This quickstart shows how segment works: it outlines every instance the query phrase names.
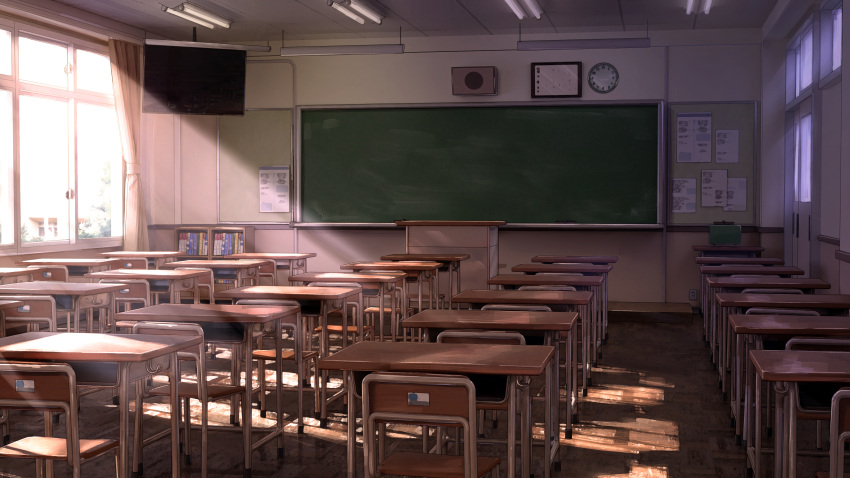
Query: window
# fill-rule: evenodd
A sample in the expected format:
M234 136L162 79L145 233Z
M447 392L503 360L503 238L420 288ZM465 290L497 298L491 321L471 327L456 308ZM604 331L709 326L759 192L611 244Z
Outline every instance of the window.
M812 116L809 114L799 118L795 123L794 134L795 136L794 159L795 171L794 181L795 189L795 200L799 202L811 202L811 181L812 159L812 131L811 124Z
M825 79L829 81L839 75L833 72L840 71L841 63L842 21L842 11L841 2L837 0L830 0L823 3L820 13L820 34L819 46L820 63L819 67L820 79Z
M0 174L0 251L13 252L41 246L78 248L119 244L123 230L123 168L119 133L112 95L111 68L105 46L95 45L56 33L28 28L24 33L17 24L10 33L7 43L0 28L0 75L7 74L9 78L0 77ZM4 74L4 60L16 58L17 64Z
M799 97L812 84L813 66L813 29L810 20L800 31L789 44L787 51L787 61L786 65L787 73L787 102L790 102Z
M831 35L832 45L831 60L832 70L838 69L841 65L841 54L842 32L842 8L839 7L832 11L832 20L831 24L832 28Z

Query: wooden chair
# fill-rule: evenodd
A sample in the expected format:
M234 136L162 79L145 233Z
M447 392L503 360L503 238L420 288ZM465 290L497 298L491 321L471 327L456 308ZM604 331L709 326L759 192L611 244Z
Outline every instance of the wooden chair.
M176 269L203 270L208 271L209 274L198 278L199 291L201 296L199 300L202 303L216 304L215 293L215 279L213 270L208 268L183 267L179 267Z
M469 378L455 375L421 374L371 373L362 380L363 443L365 474L369 478L379 474L432 477L458 477L477 478L490 473L498 478L500 458L478 456L476 429L475 387ZM463 436L462 441L456 442L459 455L401 451L385 456L390 447L384 444L384 427L391 424L451 427L459 427ZM442 451L442 447L438 446L436 451Z
M829 472L817 472L817 478L845 478L850 477L850 474L844 474L844 467L846 442L850 439L850 388L845 387L840 389L833 395L830 405L830 429L829 433L830 447Z
M79 407L77 391L76 375L68 364L58 363L27 363L1 362L0 367L0 407L11 409L23 409L40 410L45 412L44 420L45 432L44 436L31 436L23 438L0 448L0 458L17 459L34 459L36 464L36 476L40 477L50 473L49 461L65 461L72 467L72 475L76 478L81 477L81 465L99 456L111 451L114 455L116 474L118 466L118 441L110 439L81 439L79 435L80 428L78 414ZM53 437L50 413L57 411L65 415L66 438Z
M69 278L69 272L66 266L62 265L45 265L41 266L35 265L29 265L27 269L41 269L41 272L33 274L33 281L58 281L67 282Z
M314 403L314 413L319 415L320 409L317 360L318 362L318 351L312 350L304 350L304 344L296 348L294 343L301 334L296 331L297 321L290 323L282 323L282 327L287 329L293 340L293 348L280 350L281 359L286 362L293 362L296 366L297 391L298 395L298 433L303 433L304 424L303 413L304 408L303 401L304 386L310 384L310 377L313 377ZM259 387L259 402L261 418L266 416L266 387L265 372L266 362L273 362L276 358L277 351L273 349L263 348L262 345L258 348L252 351L252 358L258 362L257 372ZM292 300L260 299L241 299L235 303L239 305L300 306L299 302ZM277 377L278 390L282 390L282 379ZM301 360L297 359L296 350L301 349Z
M147 258L123 258L122 261L116 268L131 269L148 269L149 267Z
M183 381L183 373L177 387L178 396L182 403L182 410L176 410L171 413L182 414L184 432L182 449L187 462L191 462L191 434L190 399L200 400L201 404L201 476L207 477L208 453L208 402L228 398L241 397L245 390L245 386L238 384L208 383L205 360L203 340L199 345L178 352L178 361L193 361L195 365L195 373L188 376L188 381ZM138 322L132 328L132 333L151 334L203 336L203 330L199 325L190 323L172 323ZM142 420L143 413L136 412L136 418L134 444L136 461L134 465L134 472L141 471L142 455L142 447L156 440L170 435L170 428L150 437L143 438ZM169 397L171 383L149 389L147 395ZM137 393L136 411L143 411L142 393ZM243 419L250 420L250 416L244 416ZM141 380L137 386L143 386Z
M19 296L3 296L3 300L14 300L23 302L22 305L14 309L8 309L4 310L0 317L4 324L0 328L0 336L6 336L8 326L20 327L25 326L27 331L38 331L45 327L48 332L54 332L57 330L56 319L57 313L55 299L51 296L43 296L21 295Z
M324 282L319 281L309 283L308 286L321 287L335 287L354 288L359 290L357 301L350 301L343 304L334 305L333 310L328 312L329 318L342 310L343 306L349 310L348 316L352 323L346 326L344 331L342 324L326 324L326 328L320 325L313 328L311 332L319 334L320 338L323 342L326 350L328 350L329 344L329 333L345 334L351 337L351 343L360 341L360 337L358 327L358 323L362 322L363 316L361 309L363 298L362 286L358 283L338 282ZM375 331L373 325L369 325L363 324L363 339L370 338L374 338Z

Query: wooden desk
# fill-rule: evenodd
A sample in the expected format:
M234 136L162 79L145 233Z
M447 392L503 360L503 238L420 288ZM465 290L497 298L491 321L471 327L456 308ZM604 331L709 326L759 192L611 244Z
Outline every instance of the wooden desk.
M695 258L695 263L699 265L765 265L769 266L776 265L784 265L784 259L771 257L731 257L709 256L700 256Z
M618 256L609 255L591 256L565 255L538 255L531 258L531 262L550 263L587 263L601 265L609 265L618 262Z
M555 347L548 346L393 342L365 342L357 343L330 356L319 360L319 368L325 370L339 370L344 371L351 386L347 387L348 392L347 469L349 476L355 476L355 419L357 412L353 371L368 372L381 371L471 374L492 374L516 376L520 384L523 398L520 413L522 417L521 448L522 476L527 477L530 473L531 452L530 447L530 403L526 377L537 376L544 372L551 373ZM508 444L507 463L508 477L515 476L516 453L509 439ZM516 417L517 405L511 399L508 413L508 417ZM508 434L514 433L515 421L508 419Z
M66 333L29 332L21 334L0 338L0 355L4 360L29 361L71 362L72 368L76 362L100 363L110 370L92 377L91 372L78 371L77 380L78 385L119 386L119 459L118 476L123 478L130 477L130 449L129 404L131 400L129 389L134 382L150 375L152 370L170 368L172 383L176 383L179 372L176 362L175 352L200 343L201 337L159 335L75 334L72 341ZM180 477L178 416L174 411L179 409L177 387L172 387L170 401L171 410L172 466L172 477Z
M359 262L349 263L341 265L341 269L358 272L366 270L376 271L399 270L409 274L409 278L414 280L417 285L418 295L418 299L417 303L419 311L423 310L423 284L427 282L428 286L429 308L434 308L437 301L437 294L435 291L439 291L439 276L437 272L442 263L431 261L376 261L374 262ZM403 309L406 311L407 307L405 302Z
M283 435L282 361L280 355L276 355L275 366L278 388L276 395L277 424L274 430L255 442L252 436L251 408L253 389L252 385L254 328L258 326L268 333L274 334L275 350L282 350L282 322L288 322L290 331L297 331L301 328L297 321L300 311L299 307L267 306L246 306L226 304L160 304L154 306L123 312L116 314L117 319L123 321L191 322L199 324L204 330L204 340L209 343L228 343L241 345L242 359L247 383L241 402L242 408L243 448L245 452L244 470L248 477L252 468L252 452L277 437L278 457L283 455L284 444ZM296 340L295 358L301 357L299 346L300 340ZM299 380L299 410L303 410L301 399L301 381ZM231 409L231 422L235 423L236 411ZM231 380L241 380L238 376L231 375ZM296 362L300 368L302 363Z
M575 414L573 404L578 402L578 397L575 393L577 381L577 337L573 332L578 320L578 314L574 312L543 312L521 311L477 310L431 310L422 311L402 321L402 327L413 329L424 329L424 341L433 341L440 332L447 329L516 331L524 333L544 333L544 344L556 346L555 356L556 362L560 363L560 334L564 333L566 345L563 364L566 371L565 394L567 406L565 436L568 440L572 435L571 424ZM559 376L554 378L554 386L558 387ZM551 452L557 453L557 448Z
M259 272L260 268L266 261L262 260L234 259L215 259L213 260L190 260L169 262L161 265L162 268L172 269L189 267L192 268L202 268L211 269L215 278L220 283L228 282L232 283L234 287L240 287L248 285L248 281L254 285L259 285Z
M241 299L272 299L295 300L301 304L302 309L313 306L314 303L319 303L319 313L320 325L325 333L327 333L327 317L334 301L342 301L342 326L344 331L348 324L347 307L343 304L347 298L360 295L360 290L355 288L333 287L285 286L250 286L238 288L229 289L219 294L222 299L229 299L235 302ZM320 421L322 427L327 427L327 403L342 397L341 391L329 399L327 395L327 375L322 375L321 393L322 397ZM325 340L320 340L319 354L320 358L328 355ZM362 317L356 317L355 322L358 328L358 334L361 340L363 339ZM347 334L342 334L343 348L347 346Z
M298 274L290 277L290 281L308 284L312 282L331 282L354 283L364 286L364 294L367 287L377 287L379 318L378 334L379 340L383 340L383 335L385 319L385 295L391 295L392 310L391 335L393 340L397 339L398 325L401 317L397 317L396 312L399 289L404 293L403 283L407 273L388 271L382 274L370 274L335 272L315 272ZM364 302L363 306L365 311L366 304Z
M708 286L706 288L706 281L708 277L740 275L760 275L786 277L804 275L805 271L800 268L792 266L782 266L744 265L699 265L700 279L700 309L704 314L707 313L708 304L712 303L713 299L709 294Z
M200 303L199 278L209 273L203 270L165 269L116 269L114 270L97 272L86 274L86 277L96 279L129 280L133 279L149 281L151 289L151 295L148 299L150 304L156 303L153 296L158 292L158 283L166 282L166 291L169 295L169 301L173 304L180 304L182 291L190 291L193 295L194 303Z
M442 265L440 270L447 269L449 281L448 284L448 297L456 293L461 291L461 278L460 263L470 258L470 254L466 253L396 253L385 255L380 257L380 261L429 261L440 262Z
M108 258L131 259L147 259L149 269L152 265L154 269L159 269L162 264L176 260L186 255L184 251L114 251L101 253L101 254ZM121 267L129 268L122 264Z
M843 382L850 383L850 352L791 350L751 350L748 355L757 375L755 389L755 410L760 410L761 405L760 380L773 382L774 391L777 395L775 411L775 476L784 477L796 477L796 394L795 387L790 386L789 382ZM755 478L760 476L761 440L760 433L756 432L752 460ZM760 430L760 413L756 413L753 430Z
M252 253L244 252L229 255L228 258L235 259L247 259L270 260L275 262L277 269L289 270L289 276L307 272L306 259L316 257L318 253L276 252L256 252ZM276 278L272 285L277 285Z
M35 279L32 275L41 273L41 270L36 268L18 267L0 267L0 284L31 281Z
M789 338L795 336L850 337L850 317L840 316L821 316L759 315L729 314L728 319L731 330L735 338L735 349L733 365L732 397L733 417L735 417L736 435L745 437L745 445L751 434L748 428L751 397L751 371L748 370L746 357L757 336L783 336ZM745 376L749 387L744 387ZM742 406L742 401L747 404Z
M714 256L731 257L735 256L742 257L759 257L765 248L761 246L735 245L693 245L691 248L701 256Z
M84 310L87 312L87 331L91 332L93 315L92 314L93 309L102 309L106 311L105 323L110 323L114 300L114 293L125 287L121 284L78 282L44 281L35 281L0 285L0 295L51 295L60 304L70 302L68 306L73 320L73 328L69 319L68 324L68 332L80 332L79 326L80 312Z
M73 278L81 278L87 273L107 270L120 267L121 259L115 258L40 258L21 261L17 264L38 266L61 265L67 267L70 281Z
M554 311L564 311L577 312L582 322L582 393L586 396L588 387L590 383L590 371L593 349L591 343L595 328L593 316L589 311L592 305L593 293L588 291L552 291L472 289L463 291L452 298L452 302L460 304L465 303L472 307L479 308L486 304L547 305Z

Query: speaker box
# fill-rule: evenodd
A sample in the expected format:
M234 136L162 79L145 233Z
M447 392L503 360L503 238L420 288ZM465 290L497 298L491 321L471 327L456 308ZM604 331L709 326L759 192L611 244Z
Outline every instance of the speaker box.
M452 95L493 95L497 94L497 82L496 67L491 66L485 67L452 67Z

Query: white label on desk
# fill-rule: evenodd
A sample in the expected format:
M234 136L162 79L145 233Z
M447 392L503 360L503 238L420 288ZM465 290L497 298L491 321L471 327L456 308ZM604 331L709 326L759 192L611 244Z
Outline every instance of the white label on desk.
M34 380L15 380L15 390L18 392L35 392L35 385Z
M428 393L418 393L408 392L408 406L430 406L430 397Z

